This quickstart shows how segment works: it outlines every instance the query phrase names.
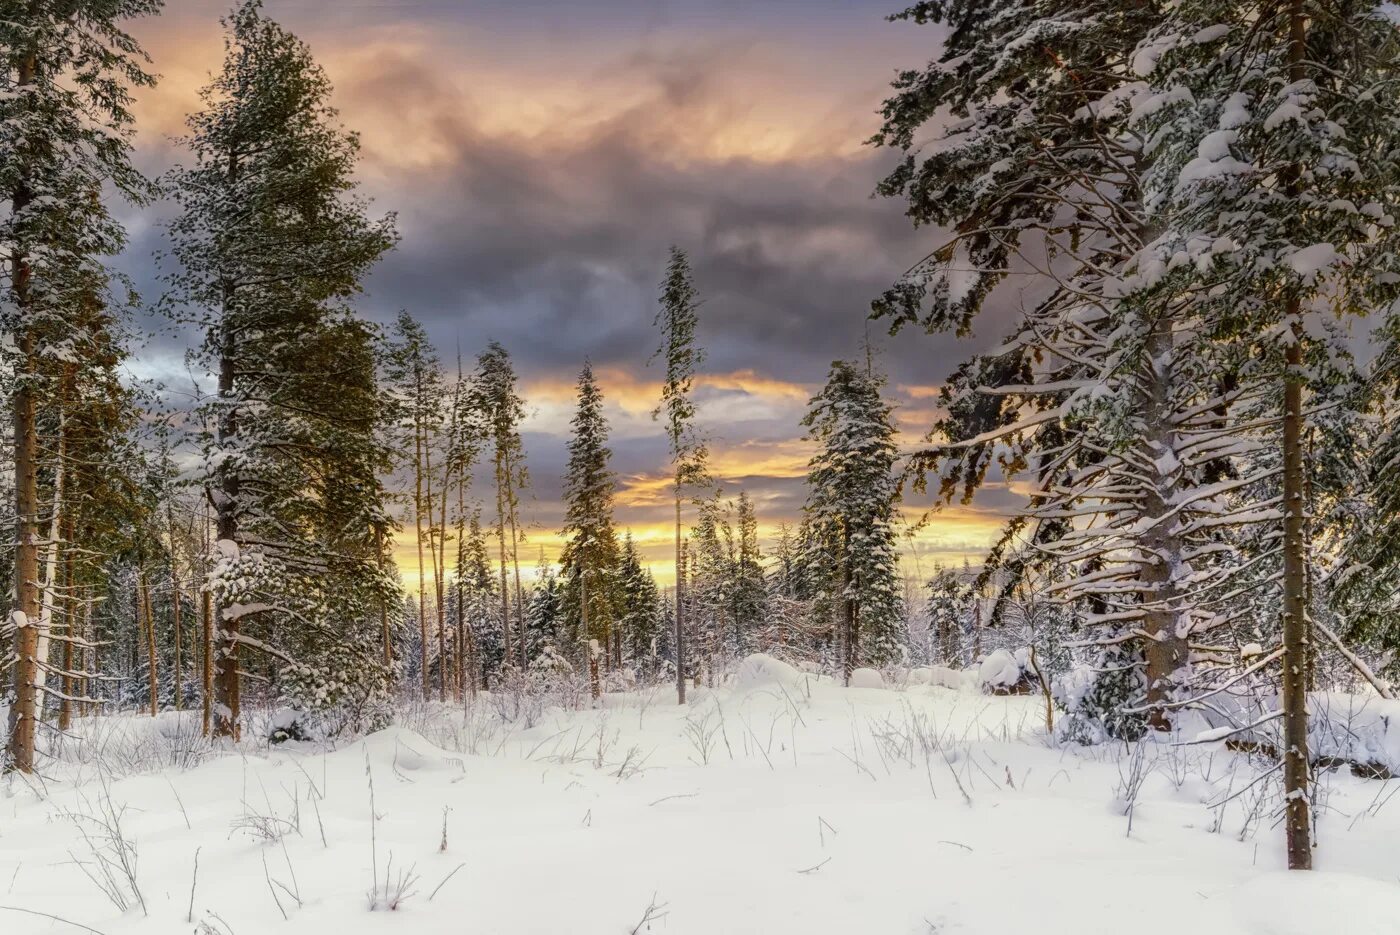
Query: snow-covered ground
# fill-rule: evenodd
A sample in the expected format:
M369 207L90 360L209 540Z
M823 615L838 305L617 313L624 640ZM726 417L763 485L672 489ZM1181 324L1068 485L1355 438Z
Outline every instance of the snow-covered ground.
M1317 873L1284 872L1274 776L1218 745L1058 748L1047 739L1040 697L985 697L965 687L843 688L756 656L719 690L698 690L687 707L676 707L671 689L608 696L601 708L568 712L515 699L485 699L467 714L447 706L405 710L399 726L331 751L300 744L217 753L205 748L188 716L94 719L82 725L88 742L51 766L41 788L10 778L0 793L0 933L308 933L704 933L884 933L1300 935L1319 932L1400 933L1400 804L1387 804L1399 784L1332 773L1324 782Z

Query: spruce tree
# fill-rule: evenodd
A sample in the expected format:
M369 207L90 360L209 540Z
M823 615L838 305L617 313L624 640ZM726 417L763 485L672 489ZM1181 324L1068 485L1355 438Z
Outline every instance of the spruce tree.
M803 424L819 450L809 463L807 500L804 509L811 544L806 559L819 605L835 623L839 665L846 683L856 666L889 664L901 658L906 638L900 631L901 617L894 522L899 490L893 470L897 454L890 406L881 398L882 376L842 360L833 363L825 388L813 398Z
M685 704L686 650L686 603L682 535L682 505L687 489L706 486L709 482L706 445L695 429L696 406L692 398L694 377L704 358L704 352L696 343L699 301L688 258L684 252L673 246L661 290L661 307L654 321L661 333L661 344L655 356L662 358L666 369L660 404L653 413L653 418L663 418L671 456L675 527L676 576L674 660L676 668L678 704Z
M624 539L618 573L619 626L625 658L648 679L656 675L663 635L660 596L655 582L649 571L644 567L630 531Z
M481 422L485 436L491 447L496 506L496 520L500 581L500 612L506 665L513 662L523 669L528 666L525 642L523 596L519 566L519 548L523 540L518 517L520 493L529 485L520 426L525 414L524 400L519 395L515 370L508 352L500 343L492 341L478 357L471 395L471 406ZM508 569L513 571L513 584Z
M387 381L394 392L397 440L403 458L412 455L409 464L413 488L411 502L416 547L419 644L423 657L420 668L422 696L426 699L431 695L430 637L429 626L431 618L427 598L430 582L424 550L432 551L434 567L438 564L436 544L442 532L434 526L435 465L440 472L442 466L435 456L443 430L443 389L440 362L421 324L406 312L400 312L393 328L393 342L386 364ZM435 615L442 608L441 594L433 606ZM435 630L441 638L443 622L439 619Z
M585 362L578 379L578 400L568 447L569 456L564 482L565 522L563 533L566 540L560 559L567 590L567 611L570 630L578 634L577 658L586 661L591 643L595 642L615 665L620 665L620 644L614 645L618 624L617 595L619 554L613 519L613 504L616 481L609 464L611 452L607 445L608 428L603 409L603 397L590 364Z
M57 400L62 363L83 346L70 344L76 317L102 298L108 280L99 258L120 251L125 233L100 200L103 185L109 185L121 196L140 203L151 191L130 161L131 90L154 83L139 45L123 28L123 20L157 13L160 0L111 0L98 4L12 3L0 22L0 195L10 206L0 225L0 245L7 257L5 302L0 303L0 334L11 379L7 398L13 422L15 524L14 601L4 627L14 644L13 681L15 696L10 709L7 747L10 766L25 773L34 770L36 729L49 659L42 657L44 608L40 592L41 531L40 475L44 458L37 427L47 401Z
M306 710L363 710L369 695L384 688L378 612L381 596L397 590L386 574L382 552L388 520L378 474L388 463L378 430L385 416L377 383L378 341L348 306L368 268L394 243L393 218L372 219L354 192L358 140L340 126L329 102L332 86L304 43L264 16L258 0L249 0L226 18L224 67L201 93L202 109L188 119L192 165L174 171L170 187L182 211L169 227L180 269L169 276L171 305L205 329L204 359L218 376L218 394L203 407L214 429L205 440L203 482L216 515L216 562L209 575L216 620L214 732L238 738L241 670L260 663L271 668L289 702ZM244 647L259 654L257 661L242 657Z
M1327 330L1335 313L1388 312L1400 292L1400 253L1395 228L1400 157L1393 143L1400 128L1400 94L1392 80L1400 35L1383 2L1333 4L1295 0L1282 5L1192 0L1170 6L1138 52L1136 72L1149 87L1154 107L1141 118L1142 131L1157 143L1153 170L1144 183L1166 217L1162 235L1144 251L1166 280L1178 279L1223 331L1255 336L1255 358L1246 386L1266 386L1276 395L1267 412L1282 425L1272 441L1281 482L1282 713L1289 866L1311 867L1306 700L1309 662L1306 444L1310 409L1326 399L1349 368Z

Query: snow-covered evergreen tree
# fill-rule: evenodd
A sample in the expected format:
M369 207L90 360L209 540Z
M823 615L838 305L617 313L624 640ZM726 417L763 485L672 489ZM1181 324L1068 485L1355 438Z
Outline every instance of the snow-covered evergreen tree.
M125 241L124 231L101 200L105 185L131 201L144 201L151 189L130 161L132 89L154 83L139 45L124 29L124 20L157 13L160 0L112 0L76 14L66 6L47 3L11 4L0 18L0 198L9 204L0 224L0 248L7 261L0 270L6 288L0 310L0 370L8 375L5 392L13 426L14 598L2 630L15 649L7 750L13 767L25 773L34 770L35 736L49 662L47 620L41 588L40 470L52 467L52 457L45 458L38 432L40 414L58 402L64 363L88 364L93 360L75 328L81 316L106 302L107 276L100 257L118 253Z
M833 364L825 387L812 401L803 423L819 450L809 464L807 500L804 509L810 543L805 560L819 610L835 625L840 666L847 680L853 668L863 665L884 665L900 660L905 649L905 635L901 631L900 589L894 524L898 490L893 469L897 455L890 406L882 397L883 378L869 368L838 360Z
M946 665L959 667L967 663L965 637L972 624L974 593L971 582L952 569L938 568L928 583L926 603L929 635L932 641L933 658Z
M603 408L603 397L590 364L586 362L579 375L577 407L568 444L569 457L565 475L565 543L560 559L565 587L565 612L569 630L577 635L577 642L569 654L582 662L591 642L596 642L612 665L621 665L620 613L617 604L619 551L613 519L613 504L616 481L610 466L611 451L607 445L608 427Z
M392 218L371 219L353 189L358 140L340 126L329 102L331 85L303 42L264 16L257 0L249 0L226 19L225 65L201 95L202 109L190 118L187 145L195 163L172 174L172 190L182 211L169 227L180 269L169 276L172 304L205 328L204 358L218 375L218 395L204 406L214 431L206 440L203 473L206 490L217 515L217 561L210 574L217 624L215 731L236 738L239 731L240 670L255 664L242 650L257 653L273 669L288 700L303 708L366 711L370 695L385 688L379 630L381 596L398 592L381 556L388 522L379 475L389 459L377 430L385 415L377 383L378 347L374 334L347 306L367 269L394 243Z
M699 300L688 257L673 245L661 289L661 306L654 323L661 332L661 344L657 354L664 362L666 370L661 403L653 413L653 419L663 417L672 460L676 564L675 630L673 648L676 669L678 702L685 704L687 602L683 572L682 505L687 491L706 487L709 483L707 446L694 427L696 408L692 395L694 377L704 358L704 352L696 342Z
M480 421L484 436L491 449L496 512L496 533L498 548L500 617L504 631L505 663L526 666L523 596L519 564L519 550L524 538L519 519L520 495L530 485L520 427L525 415L525 404L519 393L517 376L508 351L499 342L493 341L478 355L469 404Z
M624 539L618 574L619 625L626 659L647 678L656 676L663 637L661 600L654 578L643 565L632 536L629 532Z

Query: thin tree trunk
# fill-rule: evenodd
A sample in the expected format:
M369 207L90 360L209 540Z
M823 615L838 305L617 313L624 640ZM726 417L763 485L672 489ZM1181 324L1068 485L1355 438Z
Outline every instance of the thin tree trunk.
M201 627L201 722L202 736L210 736L213 724L214 674L213 649L214 645L212 593L208 585L211 550L209 516L206 504L203 517L203 542L202 569L205 586L200 589Z
M1303 450L1303 369L1301 304L1296 293L1288 298L1287 314L1292 336L1286 351L1283 426L1283 484L1284 524L1283 563L1283 635L1282 702L1284 726L1284 765L1285 819L1289 869L1312 869L1310 817L1307 687L1309 629L1306 616L1306 549L1303 537L1305 518ZM1306 80L1305 53L1306 25L1303 0L1291 0L1289 11L1289 79L1295 83ZM1295 195L1300 182L1296 168L1286 180L1286 188Z
M527 669L529 664L526 642L526 628L524 618L524 604L519 562L518 496L515 487L514 466L508 455L506 461L507 496L506 501L511 530L511 557L513 568L515 600L516 629L518 644L518 658L522 669Z
M239 740L241 735L241 690L238 638L242 619L229 613L230 607L221 606L210 610L217 643L213 653L213 736ZM233 305L233 287L225 282L223 302L223 333L221 337L218 394L223 406L218 425L218 448L226 451L236 440L238 421L234 400L237 346L235 332L228 319ZM238 508L241 498L240 479L236 471L229 468L225 460L220 469L219 495L214 500L216 515L216 537L222 554L226 556L238 548ZM230 176L237 179L237 163L231 159Z
M852 582L849 528L843 528L842 585L842 652L841 656L843 683L849 686L857 651L855 640L855 602L852 592Z
M76 557L71 547L65 552L62 587L64 614L63 660L63 696L60 701L59 720L58 726L60 731L67 731L71 725L73 714L73 700L78 688L74 670L75 662L74 647L78 632L77 626L79 601L75 584ZM69 518L65 540L71 543L73 538L73 520Z
M505 499L503 468L504 454L498 450L496 454L495 463L496 494L498 513L498 531L501 595L501 605L504 646L504 663L507 667L511 666L513 653L507 561L507 553L505 541L506 532Z
M98 646L93 624L93 597L89 593L84 601L82 634L84 641L84 672L81 680L83 701L78 708L78 713L82 716L94 716L97 710L95 676L98 669Z
M144 571L138 568L137 574L138 598L138 613L144 617L144 629L148 667L148 693L149 713L153 718L158 714L159 708L158 690L159 692L156 628L148 581Z
M1173 722L1166 704L1174 700L1181 681L1180 671L1188 665L1188 641L1179 624L1173 569L1179 564L1183 544L1180 537L1174 495L1175 479L1157 467L1164 457L1176 451L1176 435L1172 418L1170 393L1174 355L1171 315L1165 310L1160 313L1147 342L1144 369L1143 415L1148 431L1143 462L1150 466L1149 479L1142 487L1142 515L1149 525L1143 537L1143 551L1146 556L1138 571L1143 588L1146 673L1147 682L1148 724L1157 731L1171 731Z
M441 491L438 528L439 532L435 542L429 542L433 549L433 569L436 604L436 615L439 651L438 677L439 702L446 702L447 692L449 655L448 650L444 585L446 542L446 519L448 495L450 484L450 467L445 463L443 483Z
M37 377L35 335L26 327L18 335L19 379L13 397L16 540L15 563L15 602L11 617L15 635L14 696L8 727L8 749L12 768L27 773L34 770L37 711L35 688L39 671L37 622L41 611L38 585L39 505L37 476L38 444L33 378ZM31 266L22 244L12 258L12 289L20 322L26 322L30 300ZM21 90L34 82L37 68L36 56L31 53L20 60L16 84ZM22 177L12 196L12 216L21 216L32 199L27 179Z
M174 521L173 504L167 503L167 520L169 524L172 602L173 648L173 667L172 674L174 711L182 710L183 669L182 667L182 596L180 584L177 539L177 528Z
M675 605L675 654L678 704L682 705L686 704L685 661L684 597L685 567L682 550L681 527L681 488L678 480L675 491Z
M580 591L581 625L589 675L591 696L595 701L601 697L601 689L599 673L598 648L596 642L590 637L587 580L587 567L583 565L580 569Z
M424 505L424 480L427 469L426 464L427 437L421 414L423 390L421 374L417 378L417 394L414 430L415 438L415 501L414 505L418 570L418 594L421 661L421 686L422 696L426 701L431 695L429 656L429 639L426 610L425 567L423 551L424 547L424 534L422 520Z

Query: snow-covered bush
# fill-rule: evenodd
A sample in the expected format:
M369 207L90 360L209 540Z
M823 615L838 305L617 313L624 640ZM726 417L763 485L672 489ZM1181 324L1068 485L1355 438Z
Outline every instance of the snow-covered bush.
M1146 723L1143 715L1125 711L1135 698L1140 698L1145 689L1142 671L1135 663L1129 651L1115 646L1106 648L1100 655L1096 665L1077 665L1052 682L1052 698L1064 715L1056 723L1056 735L1059 740L1085 744L1097 744L1111 739L1136 740L1145 733Z
M1022 648L1014 651L1006 649L997 649L990 653L979 663L977 671L978 684L983 693L998 695L1029 694L1040 690L1039 674L1031 661L1029 648Z

